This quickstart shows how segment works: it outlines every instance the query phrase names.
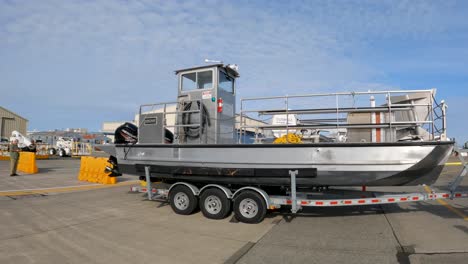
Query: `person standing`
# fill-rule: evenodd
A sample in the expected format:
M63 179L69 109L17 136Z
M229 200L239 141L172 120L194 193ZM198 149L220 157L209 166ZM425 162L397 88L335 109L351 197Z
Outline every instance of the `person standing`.
M9 148L10 152L10 176L18 176L16 173L17 168L20 154L20 149L18 146L18 139L14 139L11 143Z
M29 150L29 152L37 153L35 152L37 152L37 148L35 140L31 140L31 144L28 146Z

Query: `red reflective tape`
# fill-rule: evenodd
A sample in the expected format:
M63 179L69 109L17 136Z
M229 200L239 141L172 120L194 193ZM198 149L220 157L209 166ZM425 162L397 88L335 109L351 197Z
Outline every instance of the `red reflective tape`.
M352 204L352 201L348 200L346 200L345 199L344 204Z
M309 203L306 201L301 201L301 205L307 205Z
M455 197L461 197L463 195L461 193L457 193L456 192Z
M400 201L407 201L409 199L405 198L400 198Z
M396 200L394 198L390 198L389 197L388 202L394 202Z
M292 204L292 200L286 200L287 205L288 204Z
M336 201L331 201L330 204L332 205L336 205L339 203Z
M444 198L448 198L449 196L449 194L443 194L442 197Z
M419 197L412 197L412 200L416 201L414 200L419 200Z
M373 203L377 203L381 201L378 199L374 199L370 201Z
M363 204L367 201L363 200L358 200L359 205L360 204Z
M324 203L320 201L315 202L316 205L323 205Z

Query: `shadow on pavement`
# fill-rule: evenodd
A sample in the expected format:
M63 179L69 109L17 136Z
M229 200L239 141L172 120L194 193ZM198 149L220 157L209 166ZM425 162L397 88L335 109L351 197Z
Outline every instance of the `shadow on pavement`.
M454 225L455 228L459 229L467 234L468 234L468 227L466 226L458 225Z

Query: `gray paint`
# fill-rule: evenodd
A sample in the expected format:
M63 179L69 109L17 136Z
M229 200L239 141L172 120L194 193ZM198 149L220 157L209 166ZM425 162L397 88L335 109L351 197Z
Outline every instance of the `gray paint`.
M138 142L143 143L164 143L164 113L151 113L147 114L140 114L140 122L138 137Z
M318 146L286 147L250 147L246 148L241 146L228 148L214 147L157 147L141 147L137 145L125 147L121 146L114 149L120 167L124 169L124 173L140 175L134 167L142 164L154 166L167 166L225 168L282 169L317 169L317 177L305 178L298 178L298 185L320 185L349 186L372 185L387 186L405 184L411 182L415 185L423 183L430 184L437 179L439 170L448 158L453 148L453 144L438 145L434 142L434 145L421 145L369 146L356 147L330 146L322 147ZM267 177L263 179L249 179L252 181L269 185L276 182L280 185L288 183L289 175L282 177ZM217 175L211 177L212 181L237 182L235 176L230 178ZM156 177L174 179L174 177L186 180L196 178L189 175L180 176L162 175L152 175ZM112 145L108 145L104 151L111 152ZM415 181L419 178L423 179L427 182ZM415 175L415 171L420 174Z
M204 127L204 131L200 138L191 139L186 137L182 127L175 129L180 143L189 144L206 143L225 144L234 143L235 129L235 87L232 93L225 91L218 86L220 70L227 71L222 65L217 64L204 67L200 67L177 71L179 80L178 97L178 112L182 112L184 103L192 103L190 110L199 110L197 103L198 101L206 108L206 112L209 120L208 124ZM209 88L186 91L182 89L183 83L182 76L185 74L205 72L206 71L212 71L213 77L212 87ZM196 125L200 124L200 119L197 113L192 113L192 123ZM221 113L217 113L217 102L221 97L224 105ZM178 114L176 120L176 125L182 125L182 114ZM231 78L236 78L232 74ZM214 103L211 98L215 99Z

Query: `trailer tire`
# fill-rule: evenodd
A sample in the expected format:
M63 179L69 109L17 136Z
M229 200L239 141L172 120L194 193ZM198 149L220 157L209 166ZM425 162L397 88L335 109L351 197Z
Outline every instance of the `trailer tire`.
M66 153L67 152L63 149L59 149L58 153L60 157L64 157L67 156Z
M240 193L234 200L234 208L233 208L236 219L242 222L251 224L256 223L260 223L265 217L267 211L266 204L262 196L256 192L248 190Z
M48 151L49 155L53 156L57 154L57 152L55 148L49 148Z
M175 187L170 191L169 196L169 200L171 207L175 213L182 215L189 215L193 213L197 209L198 205L198 200L191 190L186 186L180 185Z
M204 216L210 219L223 219L227 217L231 211L231 202L223 191L219 189L215 188L211 188L204 191L200 197L200 208Z

